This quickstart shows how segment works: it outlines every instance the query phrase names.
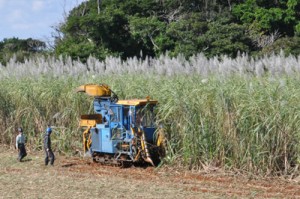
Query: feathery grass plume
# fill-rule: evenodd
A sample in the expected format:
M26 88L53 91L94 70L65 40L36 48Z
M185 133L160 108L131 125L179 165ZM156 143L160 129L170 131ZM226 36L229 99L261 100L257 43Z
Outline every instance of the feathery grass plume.
M72 61L70 57L63 58L61 55L57 60L53 57L35 57L25 60L25 63L19 63L13 58L4 66L0 65L0 79L15 77L15 78L48 76L57 77L79 77L83 76L85 77L97 74L101 75L122 74L134 74L163 75L169 76L186 74L185 75L197 74L206 77L213 75L229 76L234 74L246 76L262 76L267 74L272 76L291 75L300 71L300 58L292 55L285 56L282 51L279 55L274 54L260 58L256 58L250 57L246 54L242 54L234 59L226 56L207 58L201 53L186 59L180 55L177 57L170 57L166 54L156 58L147 58L143 60L133 57L123 61L118 57L107 57L104 61L100 61L90 56L85 65L79 61Z

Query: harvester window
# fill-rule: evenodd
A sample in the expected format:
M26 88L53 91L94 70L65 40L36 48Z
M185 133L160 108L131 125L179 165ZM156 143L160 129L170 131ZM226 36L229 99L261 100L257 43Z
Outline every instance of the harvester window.
M124 125L128 125L129 123L129 115L130 117L129 112L130 112L128 107L125 107L124 110L124 115L123 113L124 121Z
M109 111L110 117L112 122L120 122L120 107L111 107L111 109Z
M135 117L134 112L135 114L135 108L134 107L130 107L129 113L128 114L132 121L132 124L135 124Z
M145 127L153 127L154 125L154 116L153 107L151 106L145 106L138 110L137 109L136 118L136 124L137 126L141 125Z
M140 126L143 125L144 127L143 122L143 114L141 110L137 110L136 117L136 126Z
M149 107L145 107L143 110L144 113L143 120L144 125L148 127L153 127L154 125L154 117L153 108L148 106Z

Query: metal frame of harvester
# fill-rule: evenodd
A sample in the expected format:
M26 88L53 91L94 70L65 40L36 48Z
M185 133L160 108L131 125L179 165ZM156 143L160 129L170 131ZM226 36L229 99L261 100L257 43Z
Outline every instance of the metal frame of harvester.
M83 144L84 152L89 152L95 162L106 164L110 164L122 166L129 166L135 164L150 164L154 166L158 165L164 155L164 136L162 130L156 127L154 110L158 102L149 98L143 99L119 100L116 94L105 84L86 84L77 88L77 92L84 92L90 96L94 97L93 106L94 104L94 114L81 115L80 126L84 128L83 137Z

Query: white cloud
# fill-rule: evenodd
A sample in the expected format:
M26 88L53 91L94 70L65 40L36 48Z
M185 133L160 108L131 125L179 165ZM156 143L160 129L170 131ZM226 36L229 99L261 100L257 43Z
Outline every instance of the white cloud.
M44 3L46 3L40 0L36 0L32 2L32 10L35 11L39 11L43 9L44 7Z

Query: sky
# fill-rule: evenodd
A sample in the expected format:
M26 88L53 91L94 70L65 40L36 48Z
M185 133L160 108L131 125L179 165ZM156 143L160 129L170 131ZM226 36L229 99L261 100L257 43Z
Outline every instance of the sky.
M69 12L71 10L85 0L0 0L0 41L3 41L4 38L9 38L16 37L20 39L24 39L31 38L40 40L46 42L53 41L53 38L51 36L54 31L53 27L64 21L65 17Z

